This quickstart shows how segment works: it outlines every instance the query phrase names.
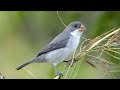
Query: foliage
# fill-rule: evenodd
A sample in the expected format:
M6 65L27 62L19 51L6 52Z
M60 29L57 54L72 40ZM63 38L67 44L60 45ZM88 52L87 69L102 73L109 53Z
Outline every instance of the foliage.
M37 77L38 78L53 78L55 72L53 67L50 63L46 63L32 64L27 66L26 68L16 72L15 68L21 64L33 58L45 44L49 43L54 37L64 30L65 26L61 23L60 19L58 16L56 11L11 11L9 12L5 11L1 11L0 14L0 73L6 77L4 78L33 78ZM98 44L93 48L90 51L85 57L81 58L75 63L74 63L72 67L64 69L65 68L67 64L63 62L58 67L63 73L64 71L64 76L61 78L119 78L120 75L119 70L119 62L120 64L119 57L119 37L117 38L117 42L113 39L116 34L115 33ZM80 44L81 50L88 44L93 42L96 38L97 36L97 41L101 39L112 32L113 32L118 29L120 25L120 21L119 19L120 15L120 11L59 11L59 15L62 19L66 26L67 25L73 21L80 21L85 25L87 29L85 33L83 33L83 37L88 38L86 39L81 38L81 42ZM96 69L92 67L88 64L89 62L93 64L98 69ZM75 56L79 56L79 48L78 49ZM26 69L32 73L35 77L29 73L24 69ZM108 40L112 40L110 39L111 37L113 41L108 44ZM88 63L85 63L87 59ZM114 30L110 30L113 29L114 27ZM103 63L105 64L100 64Z

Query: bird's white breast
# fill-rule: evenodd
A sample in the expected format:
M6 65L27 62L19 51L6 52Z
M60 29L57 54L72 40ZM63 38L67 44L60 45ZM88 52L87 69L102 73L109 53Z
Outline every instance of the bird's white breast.
M70 33L71 35L69 40L68 41L67 45L63 48L56 50L53 51L47 54L46 58L47 58L49 62L53 63L54 67L55 66L59 63L63 61L72 54L74 53L79 44L81 32L78 31L80 30L76 30Z
M80 39L81 32L78 30L76 30L70 33L71 34L70 38L68 42L70 42L66 45L69 47L71 47L71 49L76 49L78 47Z

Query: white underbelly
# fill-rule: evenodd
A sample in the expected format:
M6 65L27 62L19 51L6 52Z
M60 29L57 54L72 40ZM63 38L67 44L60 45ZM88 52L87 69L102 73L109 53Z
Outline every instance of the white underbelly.
M69 42L66 46L66 47L59 49L53 51L46 54L46 58L48 62L50 62L55 66L59 63L63 61L68 58L68 57L74 53L79 44L79 41L80 37L76 37L72 36L69 40L68 42Z
M47 60L55 65L56 65L61 62L63 61L68 57L74 52L74 50L67 48L60 48L62 49L55 50L51 52L49 52L46 56L46 58Z

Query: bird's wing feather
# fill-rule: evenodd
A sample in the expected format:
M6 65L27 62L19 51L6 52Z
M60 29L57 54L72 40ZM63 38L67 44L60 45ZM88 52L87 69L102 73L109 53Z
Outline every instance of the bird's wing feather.
M61 33L62 34L58 35L55 39L53 39L51 43L50 43L42 49L42 51L38 53L36 57L40 56L41 55L49 52L57 49L64 48L66 45L69 38L69 37ZM64 39L63 37L64 35Z

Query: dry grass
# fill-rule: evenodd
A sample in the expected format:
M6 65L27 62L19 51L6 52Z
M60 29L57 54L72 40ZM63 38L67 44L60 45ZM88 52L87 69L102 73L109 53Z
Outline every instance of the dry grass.
M108 60L104 59L103 55L106 53L107 54L111 56L116 59L120 60L120 58L116 56L109 53L109 52L113 52L119 55L120 55L120 52L116 51L119 50L120 50L119 45L120 47L120 28L116 29L113 29L107 32L102 34L103 35L98 36L94 39L90 40L91 39L87 39L83 37L81 37L85 39L83 43L81 44L79 53L74 57L72 57L76 59L74 60L78 60L77 64L75 65L76 69L73 69L71 73L71 77L70 75L71 78L73 75L74 79L77 75L81 64L83 60L86 60L87 63L93 67L96 68L96 66L92 63L93 61L91 60L92 61L88 61L86 57L88 56L92 58L96 59L96 61L94 60L94 62L99 63L100 63L102 67L103 67L105 72L104 71L103 78L107 73L109 74L115 79L117 78L110 72L114 72L115 71L110 71L109 69L109 65L115 65L119 67L119 65L114 64L116 63L111 62ZM72 65L74 64L72 60L71 64L67 65L64 71L65 72L67 68L67 74L66 72L65 78L66 80L69 71L71 68L69 67L74 66ZM57 10L57 15L63 25L66 27L66 26L63 21L58 12ZM55 79L59 79L61 78L59 75L54 78ZM100 53L96 55L97 54L94 54L94 52ZM74 71L74 75L73 73Z
M91 40L89 40L89 39L84 42L88 42L86 44L82 45L81 44L80 51L75 57L75 59L79 61L80 59L82 63L82 60L86 60L86 62L93 67L97 67L91 62L93 61L87 61L87 59L85 57L89 56L90 57L97 59L98 62L97 63L99 62L102 66L103 67L104 67L105 74L107 73L111 75L111 78L112 76L115 80L117 78L110 72L114 72L115 71L110 71L108 66L112 64L112 65L116 65L116 64L108 60L104 59L105 58L101 56L105 54L105 53L111 56L116 59L120 60L120 58L114 55L110 54L110 52L116 53L116 54L120 55L120 52L116 50L120 50L119 45L120 47L120 28L119 28L115 30L114 29L107 32L101 35L96 37L95 39ZM99 54L95 55L94 56L94 52L96 52L97 50L97 54L99 51ZM78 73L78 70L79 68L74 72ZM68 70L70 69L70 65L67 67L69 67ZM54 78L61 78L59 77L58 76ZM80 67L80 65L77 66ZM66 76L65 78L67 78Z
M79 52L75 55L73 55L73 59L63 67L62 72L64 76L64 79L71 78L76 78L78 73L79 73L79 70L81 65L84 60L90 65L95 68L97 67L95 63L99 63L102 67L104 69L104 73L102 77L103 79L107 73L108 74L113 78L116 79L117 77L112 73L115 72L120 72L120 70L112 70L111 72L109 64L110 65L114 65L119 67L119 65L105 58L104 55L108 55L115 59L116 60L120 60L120 58L117 56L113 54L110 53L114 53L120 55L120 51L119 53L120 47L119 48L120 44L120 28L117 29L113 29L107 32L102 34L103 35L98 36L95 38L91 40L90 39L86 39L87 38L81 37L85 39L82 44L81 44ZM66 27L66 26L63 21L58 12L57 10L57 15L63 25ZM37 79L37 77L31 73L31 72L26 69L25 69L27 72L35 78ZM53 79L58 79L63 78L58 75ZM91 59L91 60L86 57L94 58L95 59ZM2 74L0 78L3 78ZM77 61L75 63L74 60L74 59ZM73 68L70 67L74 66L73 67ZM68 75L69 74L71 75Z

